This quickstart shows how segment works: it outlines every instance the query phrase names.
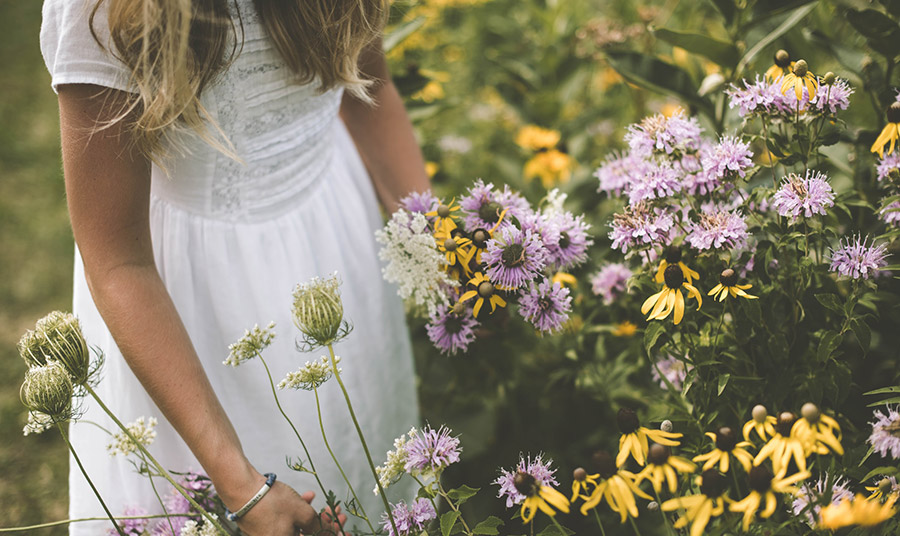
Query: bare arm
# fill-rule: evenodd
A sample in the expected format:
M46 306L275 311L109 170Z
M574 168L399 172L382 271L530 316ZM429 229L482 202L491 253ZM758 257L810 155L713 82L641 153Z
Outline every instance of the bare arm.
M112 107L104 106L103 88L90 85L63 85L59 90L63 159L68 205L74 235L83 259L88 285L95 303L127 362L159 408L191 449L215 485L226 506L236 511L259 489L265 479L248 461L233 427L215 395L182 322L156 268L151 247L149 223L150 162L130 146L130 134L119 124L91 135L95 123L109 118L122 94L111 90ZM248 514L240 527L251 534L296 534L297 529L310 528L317 515L290 487L280 484Z
M359 68L376 82L370 91L377 105L372 106L345 93L341 106L341 116L353 139L371 176L377 194L384 207L392 213L398 206L398 200L412 191L423 191L429 188L429 183L425 170L424 161L400 96L391 79L389 70L379 40L362 55Z

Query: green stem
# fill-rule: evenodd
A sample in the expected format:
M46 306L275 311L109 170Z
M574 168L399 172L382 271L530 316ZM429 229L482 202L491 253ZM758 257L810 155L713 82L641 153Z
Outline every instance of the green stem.
M597 512L595 507L592 511L600 529L601 535L602 536L606 536L606 534L600 518L598 513Z
M715 336L713 341L712 358L716 360L716 354L722 325L723 325L725 314L724 310L720 316L718 324L716 329ZM727 291L722 290L726 293Z
M390 505L387 500L386 495L378 477L372 458L357 418L353 409L349 395L345 386L341 378L332 344L327 344L334 376L338 383L343 393L348 409L357 432L371 470L374 479L378 488L394 534L399 534L392 512Z
M57 423L57 427L76 463L107 515L109 520L112 521L113 525L120 536L125 536L125 533L116 521L96 487L83 466L61 423Z
M316 388L313 389L315 395L318 418L323 439L325 445L335 464L339 470L354 499L359 510L362 514L362 518L366 523L373 534L376 532L370 521L368 516L363 506L337 458L329 444L324 427L321 409L319 396Z
M104 517L89 517L87 518L68 519L27 526L0 528L0 533L4 533L33 530L63 526L73 523L93 521L105 521L110 518ZM121 516L113 519L117 521L138 520L177 517L189 517L193 514L155 514L153 515L127 516Z
M675 535L676 534L666 514L662 509L662 502L658 491L654 488L654 496L656 499L659 509L660 513L663 518L666 528L667 534Z
M762 119L764 136L766 145L766 149L769 155L769 162L771 166L773 178L773 186L777 191L778 185L776 174L776 162L772 159L776 156L769 150L769 141L767 121L763 115Z
M216 518L212 517L182 486L175 481L172 477L150 453L142 443L138 441L128 429L114 414L105 404L92 388L89 384L83 385L87 391L94 399L105 413L106 413L156 469L158 473L166 479L206 520L214 526L219 533L228 536L228 532L223 528Z
M633 529L636 536L641 536L641 534L633 517L629 516L628 517L629 521Z
M466 534L472 535L473 534L471 530L462 515L458 507L450 498L446 492L443 488L439 480L437 480L438 487L440 495L444 498L453 511L459 514L458 518L462 524L464 528Z
M556 526L561 536L567 536L566 532L556 519L555 515L553 516L549 516L554 525Z
M437 505L433 497L433 492L430 487L426 487L424 483L419 480L419 478L414 475L410 474L410 475L419 485L421 489L428 489L428 498L436 512L438 509ZM435 478L439 480L440 476L439 473Z
M154 476L148 468L147 470L149 482L154 493L163 510L164 514L168 515L169 512L159 494L154 481ZM177 533L174 528L171 521L167 516L167 522L173 535ZM145 459L144 463L147 463Z

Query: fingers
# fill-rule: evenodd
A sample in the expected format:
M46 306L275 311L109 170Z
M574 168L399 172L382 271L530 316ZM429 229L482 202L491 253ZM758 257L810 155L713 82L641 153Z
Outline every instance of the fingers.
M303 500L311 504L315 496L315 492L313 491L306 491L300 495Z

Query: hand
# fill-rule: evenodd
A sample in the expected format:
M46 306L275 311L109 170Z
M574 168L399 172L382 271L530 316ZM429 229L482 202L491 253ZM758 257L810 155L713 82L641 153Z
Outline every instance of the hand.
M346 521L346 516L340 512L340 508L336 509L335 514L340 525L334 519L331 512L327 510L318 515L311 503L315 495L311 490L301 495L289 486L277 481L272 488L238 523L239 528L249 536L295 536L299 534L341 534L341 527Z

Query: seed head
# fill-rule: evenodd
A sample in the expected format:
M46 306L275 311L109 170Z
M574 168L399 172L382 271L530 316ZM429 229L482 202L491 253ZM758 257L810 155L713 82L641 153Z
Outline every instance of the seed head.
M836 79L836 75L833 72L829 71L824 75L823 79L823 83L826 85L833 85Z
M655 501L650 501L647 506L648 510L651 511L658 511L659 509L659 503Z
M626 408L622 408L618 411L617 418L617 423L620 430L623 434L627 434L635 432L639 428L640 424L639 420L636 414L633 410Z
M592 464L601 476L602 478L607 479L615 475L618 471L614 457L609 453L605 451L596 451L592 457Z
M54 360L45 365L33 367L28 370L20 391L20 398L22 402L30 411L37 412L47 415L55 422L64 422L70 420L74 415L72 401L74 389L71 377L62 365Z
M720 275L720 283L727 287L731 287L736 285L738 277L734 270L730 268L722 271Z
M535 477L528 473L520 471L514 476L514 486L518 492L527 497L531 497L538 494L539 486Z
M669 419L663 421L660 425L660 430L664 431L665 432L671 432L674 430L674 426L672 422L673 421L667 420Z
M779 416L777 421L776 428L777 432L784 437L788 437L790 435L790 431L793 425L796 420L796 415L791 412L782 412Z
M887 118L888 122L893 123L900 123L900 102L894 102L888 107L887 112Z
M658 444L652 444L649 449L647 458L648 462L657 465L662 465L666 463L671 453L670 449L668 447Z
M720 427L716 433L716 447L720 450L726 452L733 450L737 444L738 438L733 429L729 427Z
M708 497L713 498L720 496L726 490L726 481L724 477L714 469L708 469L702 473L701 477L700 492Z
M350 332L350 327L343 319L343 306L339 290L340 282L335 274L324 279L314 278L308 283L297 285L293 295L293 319L296 326L303 334L304 342L310 349L331 344L344 337Z
M804 77L809 71L807 62L801 59L796 61L794 65L793 70L794 75L800 78Z
M574 480L581 482L585 481L587 477L587 473L585 469L580 467L573 470L573 476Z
M84 338L79 322L73 314L54 311L37 321L34 330L27 331L18 343L18 349L21 356L30 367L46 365L50 361L56 361L68 372L74 385L83 385L88 381L96 367L92 369L89 349Z
M752 467L748 476L749 484L750 488L760 493L765 493L770 489L773 476L771 472L763 465L761 465Z
M780 49L775 53L774 57L774 61L777 66L782 68L786 68L790 63L790 56L788 52L784 49Z
M808 402L802 406L801 411L801 416L805 419L811 423L817 422L819 418L819 410L815 404Z
M759 423L764 423L768 416L767 409L762 405L756 405L752 410L752 416L753 420Z
M681 269L678 265L668 265L663 273L665 285L671 289L677 289L681 287L684 282L684 275Z

